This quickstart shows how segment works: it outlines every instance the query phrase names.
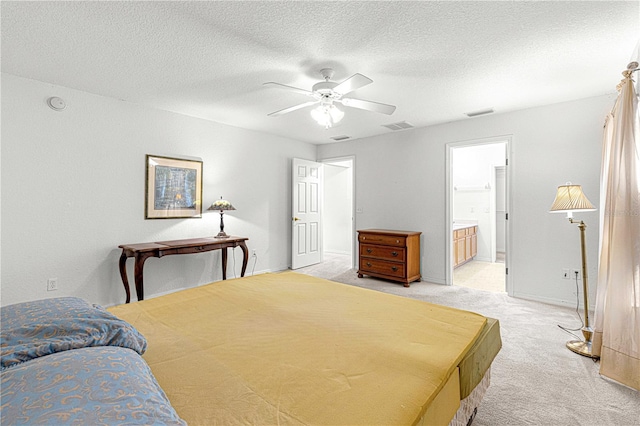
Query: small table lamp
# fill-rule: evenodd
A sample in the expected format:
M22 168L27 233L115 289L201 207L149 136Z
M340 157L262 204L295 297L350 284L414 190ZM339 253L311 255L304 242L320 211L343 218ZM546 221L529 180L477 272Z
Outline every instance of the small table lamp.
M223 217L224 211L231 210L236 210L230 202L221 198L215 202L206 210L211 211L220 211L220 232L214 238L228 238L229 236L224 231L224 226Z
M591 341L592 343L593 330L590 326L588 312L589 308L588 293L588 282L586 252L585 234L586 226L583 221L573 221L572 212L579 212L592 211L596 210L584 194L580 185L574 185L568 183L558 187L556 197L550 209L550 213L566 213L570 223L577 223L580 230L581 236L582 274L583 284L584 324L581 330L585 339L584 341L578 340L569 341L566 345L569 350L584 356L594 358L600 358L592 353Z

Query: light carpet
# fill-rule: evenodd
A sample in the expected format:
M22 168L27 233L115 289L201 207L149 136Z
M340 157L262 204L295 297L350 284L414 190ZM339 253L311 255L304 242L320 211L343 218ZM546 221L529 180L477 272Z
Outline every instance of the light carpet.
M331 280L475 312L498 319L500 323L503 347L492 365L491 383L473 424L481 426L524 425L564 425L615 426L640 425L640 392L634 390L603 378L598 372L599 364L590 359L573 353L565 348L565 342L574 338L560 329L557 324L572 328L581 327L575 310L510 297L506 294L456 286L446 286L424 282L412 283L408 289L402 285L368 277L358 279L355 269L330 277Z

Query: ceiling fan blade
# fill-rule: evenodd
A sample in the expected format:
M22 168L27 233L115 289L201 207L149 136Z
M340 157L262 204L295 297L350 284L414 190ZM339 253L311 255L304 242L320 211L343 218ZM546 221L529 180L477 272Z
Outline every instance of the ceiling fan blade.
M296 92L302 94L312 96L314 95L314 92L303 89L298 88L282 84L274 82L265 82L267 83L263 83L263 85L268 86L273 86L286 89L287 90Z
M359 99L348 98L344 98L337 101L340 102L345 106L357 108L366 110L385 114L390 115L396 110L396 106L387 104L370 101L363 100Z
M277 111L276 111L266 115L270 116L278 116L297 110L320 102L318 101L311 101L290 107Z
M357 73L355 74L333 88L333 91L341 95L343 95L360 88L366 86L374 81L361 74Z

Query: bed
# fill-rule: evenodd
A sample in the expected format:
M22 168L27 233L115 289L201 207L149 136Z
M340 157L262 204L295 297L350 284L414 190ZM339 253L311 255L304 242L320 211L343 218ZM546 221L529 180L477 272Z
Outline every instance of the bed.
M199 425L224 424L363 424L468 424L489 382L490 365L501 346L498 321L473 313L338 283L293 272L282 272L222 281L135 303L108 308L110 312L132 325L146 337L148 345L144 358L178 414L189 424Z
M159 425L186 425L173 408L142 357L147 345L145 338L130 325L97 306L75 297L64 297L22 303L2 307L0 314L0 358L1 366L0 425L64 425L69 424L92 425L154 424Z
M2 396L1 424L103 424L224 425L233 424L350 425L413 424L436 425L467 425L472 419L490 380L490 366L501 346L498 321L477 314L289 272L222 281L139 302L104 309L77 298L50 299L2 307Z

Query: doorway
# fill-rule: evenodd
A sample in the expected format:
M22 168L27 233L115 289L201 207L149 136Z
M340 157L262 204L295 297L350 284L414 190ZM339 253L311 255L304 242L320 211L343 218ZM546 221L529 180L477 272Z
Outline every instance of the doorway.
M356 266L354 257L356 240L355 235L354 208L354 181L355 177L354 156L321 160L323 170L322 189L322 233L321 256L319 262L299 269L298 272L323 278L330 279L348 271Z
M508 207L508 154L510 150L510 137L480 140L447 144L447 219L449 257L446 278L447 285L456 285L492 291L508 292Z
M324 166L323 215L324 224L323 229L323 259L324 267L330 271L343 272L354 267L355 238L354 209L354 157L342 157L322 160Z

